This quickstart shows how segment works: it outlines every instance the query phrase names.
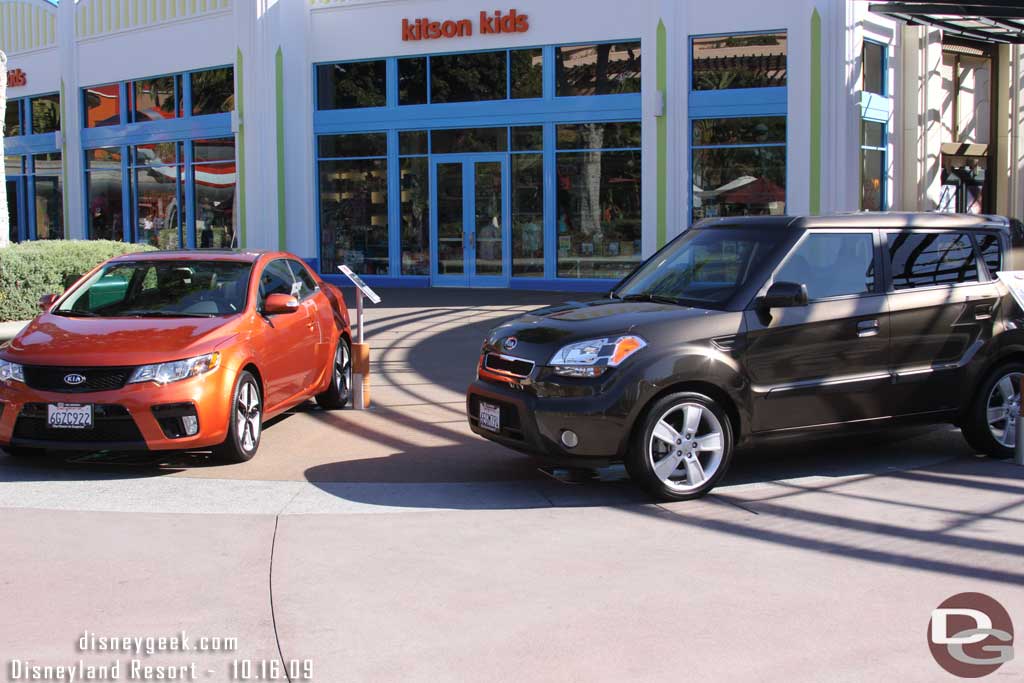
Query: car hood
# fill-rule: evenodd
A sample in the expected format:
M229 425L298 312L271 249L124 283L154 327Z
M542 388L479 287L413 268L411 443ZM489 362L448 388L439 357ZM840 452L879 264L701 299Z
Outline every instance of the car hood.
M210 352L228 337L234 334L239 316L228 318L104 318L69 317L44 313L34 320L14 338L1 353L8 359L23 364L101 366L131 366L182 359Z
M546 364L557 350L570 343L631 333L638 334L652 343L666 337L677 343L706 338L724 331L735 333L735 314L706 309L653 302L602 299L588 302L571 302L538 310L505 323L492 330L485 342L486 349L531 360L539 364ZM510 337L516 338L515 346L511 350L505 342ZM725 324L724 317L731 319Z

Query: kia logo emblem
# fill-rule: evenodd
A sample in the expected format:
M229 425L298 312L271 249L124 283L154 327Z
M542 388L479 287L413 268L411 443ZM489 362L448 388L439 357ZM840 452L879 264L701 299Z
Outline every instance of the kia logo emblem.
M518 341L516 337L512 336L505 339L502 345L505 351L510 351L517 347Z
M75 373L70 373L72 374L65 375L63 379L66 384L74 386L84 383L86 379L83 375Z

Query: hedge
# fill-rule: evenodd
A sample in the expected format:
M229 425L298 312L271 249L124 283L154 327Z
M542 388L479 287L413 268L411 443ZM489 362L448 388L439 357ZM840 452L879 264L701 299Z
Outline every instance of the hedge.
M103 240L86 241L40 240L11 245L0 249L0 322L31 319L39 313L38 300L45 294L62 292L79 277L107 259L117 255L151 249L150 246Z

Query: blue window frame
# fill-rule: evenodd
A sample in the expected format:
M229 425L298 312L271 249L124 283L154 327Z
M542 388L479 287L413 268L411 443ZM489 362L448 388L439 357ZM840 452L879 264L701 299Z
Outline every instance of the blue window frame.
M225 246L234 243L234 148L230 114L234 101L234 69L230 65L81 88L83 110L84 198L88 237L147 242L163 248ZM230 159L215 152L216 159L196 158L215 148L230 151ZM197 241L197 224L202 232ZM201 215L197 218L197 199Z
M17 214L11 225L12 236L20 240L58 238L64 236L62 158L58 144L60 128L60 98L58 93L45 93L33 96L8 100L5 130L17 130L17 134L5 136L5 153L10 161L8 168L17 167L18 173L9 172L8 197L10 205Z
M708 217L755 214L780 214L786 211L787 129L787 79L788 39L785 30L767 30L745 33L692 36L690 42L692 59L689 77L690 193L690 218L692 222Z
M861 56L860 185L860 210L883 211L888 209L889 123L893 109L893 102L889 94L888 71L889 65L888 44L864 39Z
M321 163L332 159L320 153L319 139L330 134L381 132L387 140L386 154L378 156L387 178L387 269L367 277L376 284L430 285L430 255L435 248L427 234L434 188L430 184L431 159L440 154L431 141L434 132L456 129L502 129L503 148L495 151L504 157L505 194L512 207L506 212L505 245L511 245L510 259L505 259L505 283L514 288L552 287L587 290L608 288L609 279L558 278L556 125L610 122L638 122L641 115L641 97L638 91L603 95L556 96L554 44L496 51L507 55L505 99L430 103L430 59L444 57L439 55L384 58L386 99L383 106L336 109L314 109L315 155L319 179ZM523 92L535 94L537 71L526 91L517 89L512 76L516 54L529 55L529 66L539 63L540 96L524 97ZM408 68L404 85L399 72L417 59L423 60L417 78L426 87L410 100L421 103L399 104L400 88L407 87L402 101L410 101ZM325 258L323 207L318 205L319 270L328 278L335 277L334 259ZM542 182L536 193L517 192L516 176ZM321 64L315 64L310 75L316 92ZM520 131L530 127L529 143ZM314 103L321 101L314 91Z

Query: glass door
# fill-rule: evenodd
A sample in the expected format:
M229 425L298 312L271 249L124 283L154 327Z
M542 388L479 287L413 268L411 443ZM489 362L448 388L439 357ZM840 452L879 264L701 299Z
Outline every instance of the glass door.
M433 191L431 231L434 246L431 271L433 284L445 286L503 287L508 285L509 264L507 206L508 202L506 160L503 155L474 154L470 155L439 155L432 159L432 185Z
M11 243L19 242L27 238L25 227L22 224L23 220L22 201L22 190L24 182L23 178L9 179L6 182L6 188L9 218L9 239Z

